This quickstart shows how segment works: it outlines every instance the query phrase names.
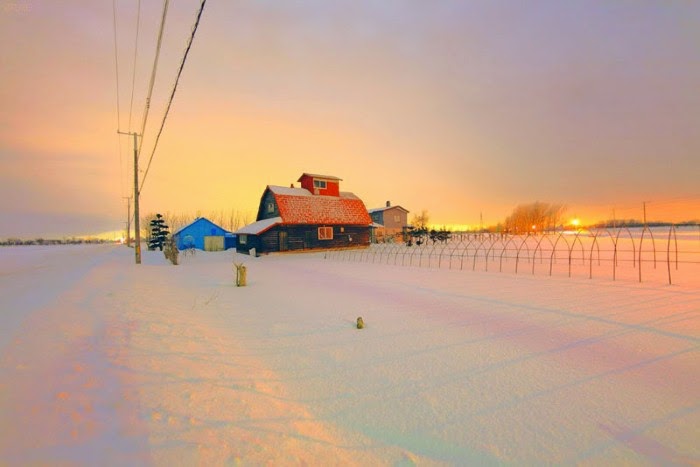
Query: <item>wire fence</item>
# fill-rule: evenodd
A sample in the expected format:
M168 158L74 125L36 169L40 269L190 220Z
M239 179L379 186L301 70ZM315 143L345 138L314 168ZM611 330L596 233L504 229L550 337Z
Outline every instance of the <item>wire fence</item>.
M700 226L682 226L605 229L573 232L568 231L528 235L516 235L485 233L457 233L445 242L427 242L420 245L409 246L404 243L386 243L372 244L369 248L327 251L325 257L329 259L401 266L541 275L560 275L617 280L654 281L667 284L700 285Z

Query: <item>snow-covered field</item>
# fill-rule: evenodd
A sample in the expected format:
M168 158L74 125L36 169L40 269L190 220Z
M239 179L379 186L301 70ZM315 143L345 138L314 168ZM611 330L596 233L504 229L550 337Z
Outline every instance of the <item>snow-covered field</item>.
M281 255L253 258L229 252L198 253L177 267L167 264L161 253L144 251L144 265L133 265L133 250L120 246L0 247L0 464L169 465L410 465L577 464L698 465L700 461L700 290L693 286L614 280L422 268L324 259L324 253ZM235 287L233 261L244 261L248 269L248 287ZM355 329L356 317L363 316L366 329Z

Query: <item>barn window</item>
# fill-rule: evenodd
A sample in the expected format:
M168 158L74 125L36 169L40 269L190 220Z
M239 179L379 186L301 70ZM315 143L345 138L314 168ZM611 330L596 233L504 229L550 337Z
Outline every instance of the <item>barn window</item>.
M247 235L245 234L240 234L238 238L239 238L239 245L246 245L247 241Z
M273 202L268 202L267 205L267 212L269 213L273 213L275 209L275 206Z
M321 240L332 240L333 238L333 228L331 227L319 227L318 230L318 239Z
M321 189L325 189L327 188L326 181L322 180L314 180L314 187L317 188Z
M395 215L394 218L394 222L399 223L400 221L400 215Z

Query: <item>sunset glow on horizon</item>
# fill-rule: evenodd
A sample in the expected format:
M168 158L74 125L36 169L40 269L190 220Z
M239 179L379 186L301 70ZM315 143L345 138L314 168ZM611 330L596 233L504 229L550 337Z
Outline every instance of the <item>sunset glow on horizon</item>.
M206 6L141 194L141 213L188 213L235 210L253 220L266 185L290 186L304 171L341 177L341 190L356 193L370 210L390 203L409 209L408 219L426 209L431 225L473 230L498 224L519 204L540 201L565 205L564 224L579 218L580 226L616 219L647 219L676 222L700 219L700 141L696 135L700 114L697 86L700 79L700 3L651 1L628 3L561 2L550 0L527 5L453 1L392 3L378 2L210 2ZM128 197L133 195L133 139L116 133L140 131L161 13L157 1L142 5L138 43L135 49L137 2L116 2L116 17L109 2L0 1L1 102L0 147L1 236L75 235L124 230ZM198 6L187 2L169 7L139 167L143 179Z

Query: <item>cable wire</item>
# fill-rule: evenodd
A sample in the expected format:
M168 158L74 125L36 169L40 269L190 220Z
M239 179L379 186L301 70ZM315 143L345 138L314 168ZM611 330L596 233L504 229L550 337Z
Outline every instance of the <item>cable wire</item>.
M150 168L158 143L160 137L164 127L179 81L196 32L202 15L206 0L202 0L200 6L195 22L182 59L180 65L172 91L162 120L161 125L156 137L153 149L151 154L139 188L139 193L141 192Z
M141 131L141 138L138 145L137 160L141 153L141 149L143 144L143 137L147 121L150 105L151 98L153 90L157 68L162 42L162 38L164 30L168 7L169 0L164 0L163 10L156 48L156 52L150 79L148 93L146 100L142 124Z
M119 84L118 50L116 10L116 0L113 0L113 23L114 45L115 67L116 95L117 123L117 131L119 131L120 123L120 107ZM120 170L119 173L120 178L119 180L120 194L123 198L124 191L123 182L123 163L122 158L121 137L117 135L119 159L119 166Z
M134 95L135 85L135 81L137 65L137 55L139 38L140 22L141 1L139 0L137 6L136 31L134 47L134 54L132 76L132 84L130 104L129 112L128 127L128 131L131 132L131 124L132 114Z

